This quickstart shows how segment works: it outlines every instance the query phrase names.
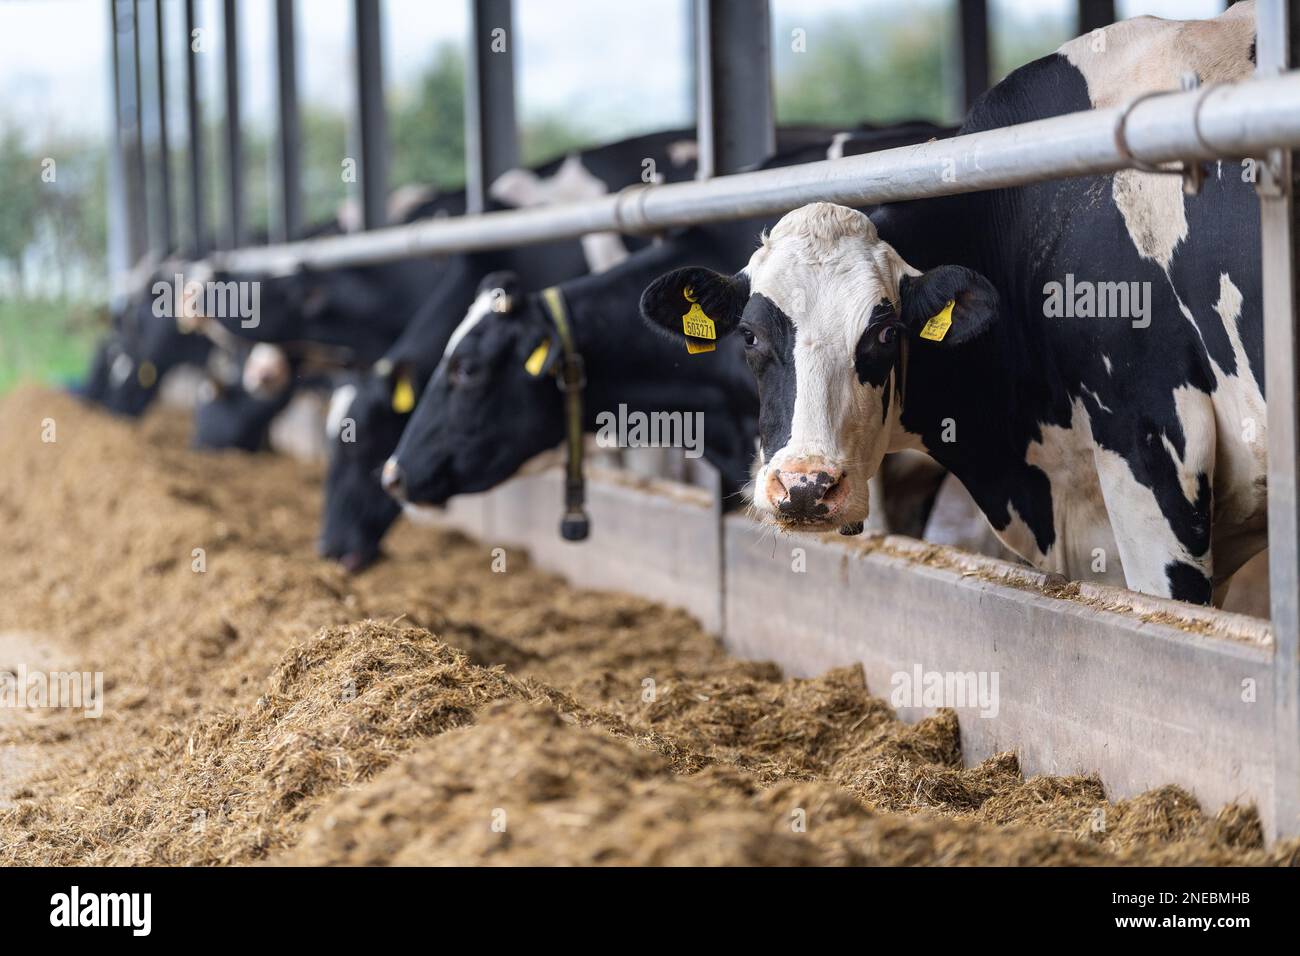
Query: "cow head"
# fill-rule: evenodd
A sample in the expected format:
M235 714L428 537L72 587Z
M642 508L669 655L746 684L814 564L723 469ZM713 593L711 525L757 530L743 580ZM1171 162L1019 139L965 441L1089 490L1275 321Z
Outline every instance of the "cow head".
M365 375L340 385L332 395L327 418L329 453L319 551L322 556L338 560L350 573L362 570L378 558L381 539L400 514L400 506L385 493L380 483L380 471L389 453L394 449L415 405L419 384L415 371L408 364L382 359Z
M642 294L642 314L649 322L701 349L713 338L733 333L743 336L747 361L757 380L760 400L760 464L752 496L758 512L782 527L803 532L856 526L868 516L868 479L876 473L886 452L915 445L901 424L910 355L928 349L957 349L983 334L996 315L996 293L983 277L958 266L942 266L922 275L878 236L870 219L860 211L821 202L787 213L765 237L746 268L733 277L689 267L660 277Z
M441 504L453 495L488 490L513 476L527 459L556 445L563 436L563 407L553 372L562 358L562 348L555 326L536 296L522 297L514 274L499 271L484 278L472 307L448 343L441 360L383 474L384 487L398 499L416 504Z
M112 411L134 417L143 413L157 394L162 379L169 370L181 365L204 365L213 345L206 337L192 333L177 322L175 316L157 308L151 294L137 294L130 302L120 317L117 329L104 344L95 361L102 365L96 398Z
M216 379L210 378L202 385L194 411L192 446L201 449L238 449L250 452L259 451L268 446L271 421L289 405L292 393L287 390L267 398L250 394L237 384L229 385L220 384Z

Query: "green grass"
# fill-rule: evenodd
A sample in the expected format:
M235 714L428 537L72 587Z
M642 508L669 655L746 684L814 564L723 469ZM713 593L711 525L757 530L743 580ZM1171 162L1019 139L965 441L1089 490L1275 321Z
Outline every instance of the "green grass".
M6 300L0 300L0 396L21 382L30 381L47 384L61 384L81 377L86 371L95 340L106 327L102 312L90 303L52 299Z

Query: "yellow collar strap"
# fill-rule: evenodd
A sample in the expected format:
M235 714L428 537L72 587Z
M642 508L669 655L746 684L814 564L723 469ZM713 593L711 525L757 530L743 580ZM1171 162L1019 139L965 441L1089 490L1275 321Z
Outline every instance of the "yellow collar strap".
M565 540L576 541L584 540L589 535L589 519L585 511L585 482L583 465L584 443L582 391L586 383L584 362L576 347L563 296L558 287L549 287L541 292L541 301L556 329L563 351L563 358L557 371L557 383L565 398L566 448L565 510L561 523L561 535Z

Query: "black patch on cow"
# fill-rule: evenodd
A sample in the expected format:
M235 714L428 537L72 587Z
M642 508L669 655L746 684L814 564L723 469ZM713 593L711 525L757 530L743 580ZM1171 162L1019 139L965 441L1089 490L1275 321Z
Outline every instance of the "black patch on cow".
M760 401L759 434L765 454L769 455L787 445L791 435L796 393L796 374L794 358L795 329L792 320L776 304L760 293L754 293L746 304L739 326L742 337L746 340L745 357L757 381Z
M823 518L830 509L822 500L839 479L826 472L817 472L805 481L797 481L787 488L787 497L778 504L778 510L784 516L805 520Z
M1211 602L1213 589L1211 581L1200 569L1184 561L1173 561L1166 566L1166 573L1170 586L1170 593L1173 598L1199 604L1207 604Z

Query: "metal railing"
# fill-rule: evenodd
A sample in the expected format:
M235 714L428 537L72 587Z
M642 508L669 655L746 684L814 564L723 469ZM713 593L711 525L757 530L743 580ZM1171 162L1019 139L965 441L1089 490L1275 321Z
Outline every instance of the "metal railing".
M856 206L933 197L1120 170L1146 163L1259 155L1276 146L1300 147L1300 71L1241 83L1145 98L1135 105L1082 112L921 144L845 158L684 183L632 187L617 194L577 203L428 221L348 235L222 252L213 259L215 265L242 272L280 272L306 265L319 268L384 262L408 257L511 246L576 237L595 231L647 232L704 222L779 214L815 200ZM1121 117L1125 117L1123 141L1117 135Z

